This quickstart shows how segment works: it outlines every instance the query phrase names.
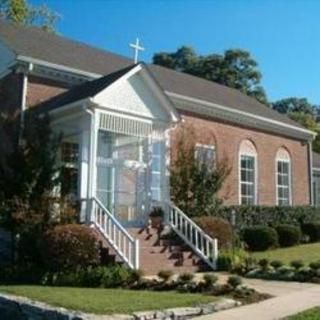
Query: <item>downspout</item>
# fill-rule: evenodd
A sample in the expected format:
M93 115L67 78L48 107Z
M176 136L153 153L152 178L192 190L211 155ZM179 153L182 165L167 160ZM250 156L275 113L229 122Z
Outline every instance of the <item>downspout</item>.
M313 205L314 205L313 185L313 164L312 147L312 141L309 140L308 143L308 151L309 165L309 169L310 193L310 204Z

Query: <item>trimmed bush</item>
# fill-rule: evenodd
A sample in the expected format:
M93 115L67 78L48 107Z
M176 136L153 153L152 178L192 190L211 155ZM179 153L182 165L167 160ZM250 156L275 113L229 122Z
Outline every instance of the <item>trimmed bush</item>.
M301 231L299 227L287 224L277 225L276 229L278 236L279 243L280 247L288 247L296 245L300 243L301 235Z
M231 271L233 266L233 261L232 254L229 252L222 252L218 255L217 262L217 270L220 271Z
M173 271L169 270L161 270L160 272L159 270L158 277L165 282L169 281L170 279L173 275Z
M210 236L213 238L217 238L218 240L219 248L223 249L227 249L231 248L232 244L232 227L230 223L226 220L221 218L209 216L203 216L194 219L195 223L201 228Z
M181 283L186 284L191 282L194 278L194 274L186 272L181 274L180 274L178 278L178 282Z
M278 237L277 233L274 229L270 227L260 226L257 226L253 227L249 227L244 229L242 233L242 237L243 241L247 244L249 250L254 251L264 251L270 248L273 248L278 246Z
M229 276L227 282L231 287L235 289L236 288L242 284L242 279L238 276Z
M215 211L215 215L231 222L232 211L236 211L236 227L239 231L242 228L260 225L275 227L280 224L287 224L299 226L302 224L314 221L320 221L320 208L313 206L222 206Z
M303 267L304 266L304 262L301 260L294 260L290 262L290 266L296 269L297 270Z
M311 222L302 224L302 230L303 234L309 237L309 241L311 242L315 242L320 241L320 222L318 221L314 221L316 222Z
M55 271L61 271L66 270L70 271L91 266L98 265L100 261L99 248L97 239L92 230L92 229L86 226L77 224L71 224L69 225L60 225L55 227L47 232L44 237L43 248L43 256L48 270Z
M273 262L272 260L270 264L274 269L278 269L284 265L284 263L282 261L278 260L273 260Z
M210 287L214 285L218 280L218 277L214 274L210 273L206 273L205 275L204 273L203 279L206 286L206 287Z

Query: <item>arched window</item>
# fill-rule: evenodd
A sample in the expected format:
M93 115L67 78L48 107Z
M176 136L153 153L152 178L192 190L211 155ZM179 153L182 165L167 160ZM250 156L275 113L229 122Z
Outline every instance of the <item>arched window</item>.
M239 184L240 182L239 191L240 205L253 205L257 203L257 152L255 147L250 140L243 140L240 145L239 152Z
M289 205L292 203L291 194L291 161L290 156L288 152L285 148L281 148L277 150L276 159L276 191L277 205Z

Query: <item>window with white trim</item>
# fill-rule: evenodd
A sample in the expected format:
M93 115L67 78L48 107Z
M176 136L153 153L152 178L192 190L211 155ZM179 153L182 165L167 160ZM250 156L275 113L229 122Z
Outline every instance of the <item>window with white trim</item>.
M211 166L211 168L215 166L216 158L216 152L215 147L214 145L210 145L198 144L198 142L195 146L195 158L199 163L201 165L205 165L210 168Z
M291 204L291 165L290 156L288 152L284 148L280 148L277 153L276 160L276 183L277 201L277 205L284 206Z
M257 166L256 162L257 157L257 153L255 148L251 141L247 140L243 140L240 145L239 158L240 166L239 171L240 191L239 189L240 205L255 205L257 202L257 190L256 186L257 174L256 175Z

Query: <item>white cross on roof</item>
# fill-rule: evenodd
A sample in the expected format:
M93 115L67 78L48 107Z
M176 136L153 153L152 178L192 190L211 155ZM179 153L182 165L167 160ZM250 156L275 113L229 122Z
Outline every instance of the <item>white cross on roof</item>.
M136 42L133 44L129 44L130 47L134 49L134 63L138 63L138 59L139 51L144 51L145 49L145 48L141 46L139 42L139 38L136 38Z

